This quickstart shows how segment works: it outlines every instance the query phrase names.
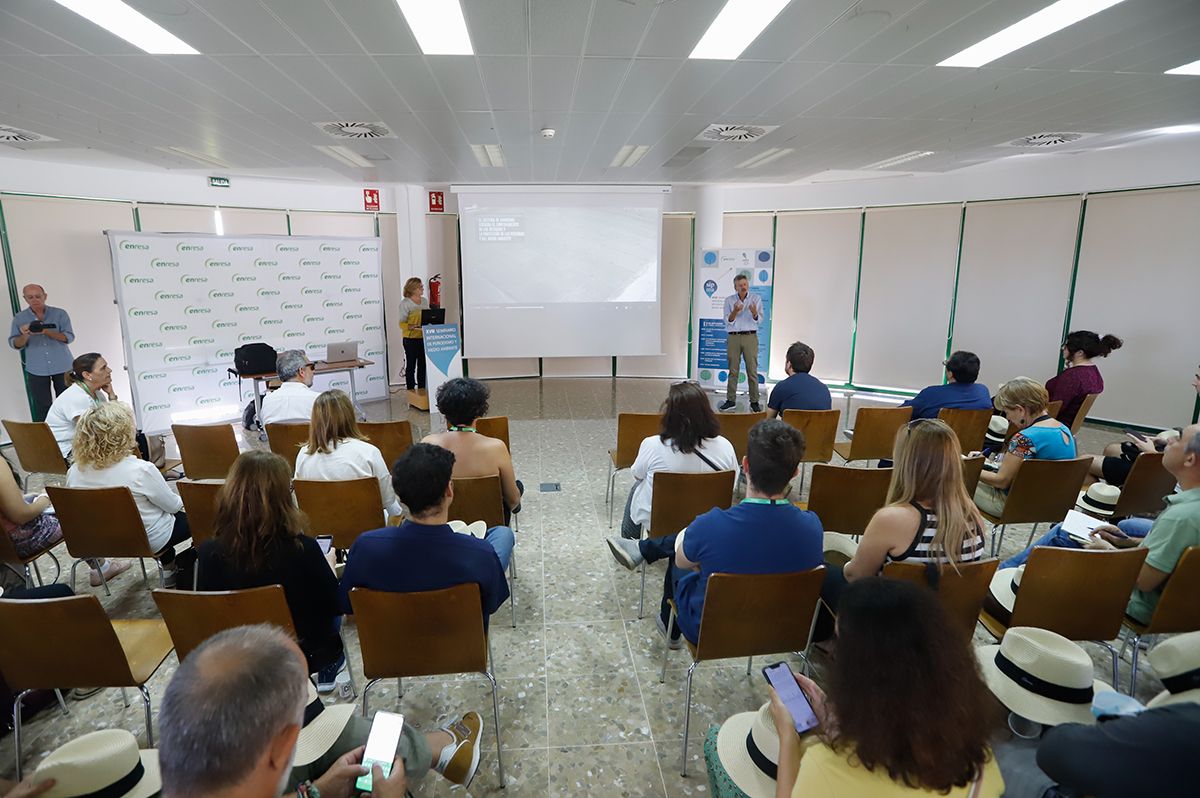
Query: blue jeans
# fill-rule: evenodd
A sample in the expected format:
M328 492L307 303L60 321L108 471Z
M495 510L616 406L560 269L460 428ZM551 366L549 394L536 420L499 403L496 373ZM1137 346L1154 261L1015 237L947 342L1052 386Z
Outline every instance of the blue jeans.
M508 570L515 542L514 532L508 526L496 526L487 530L484 540L492 546L504 570Z
M1026 562L1033 548L1040 546L1050 546L1062 548L1082 548L1081 544L1060 530L1062 524L1056 524L1044 535L1036 540L1029 548L1001 562L999 568L1005 568L1018 567ZM1140 538L1145 537L1153 523L1152 519L1136 518L1129 518L1118 523L1117 527L1128 536Z

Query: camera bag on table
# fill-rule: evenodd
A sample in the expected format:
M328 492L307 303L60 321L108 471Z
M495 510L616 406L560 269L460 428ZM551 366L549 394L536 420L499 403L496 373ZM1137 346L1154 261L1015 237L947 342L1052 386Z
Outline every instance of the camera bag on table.
M234 353L234 367L239 377L243 377L260 374L271 373L275 372L278 352L268 344L263 342L252 342L238 347ZM257 424L255 404L252 399L246 407L243 414L243 427L248 430L261 426Z

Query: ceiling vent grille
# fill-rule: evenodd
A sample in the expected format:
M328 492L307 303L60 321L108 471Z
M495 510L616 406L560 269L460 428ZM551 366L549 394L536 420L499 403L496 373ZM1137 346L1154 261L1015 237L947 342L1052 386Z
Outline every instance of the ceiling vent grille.
M779 126L761 126L745 124L709 124L695 139L701 141L743 143L758 140L777 128Z
M6 125L0 124L0 143L17 144L22 144L52 142L59 140L42 134Z
M1075 142L1090 134L1074 132L1043 132L1007 142L1002 146L1030 149L1047 149L1061 146Z
M313 123L320 129L329 136L338 139L354 139L358 140L371 139L396 138L395 134L383 123L377 122L332 121Z

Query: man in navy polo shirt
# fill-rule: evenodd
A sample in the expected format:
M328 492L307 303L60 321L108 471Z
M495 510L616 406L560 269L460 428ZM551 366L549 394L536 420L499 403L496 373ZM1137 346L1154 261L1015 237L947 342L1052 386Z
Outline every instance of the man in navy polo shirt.
M780 417L784 410L831 410L831 395L827 386L809 373L813 365L815 355L813 349L806 344L797 341L788 348L786 355L785 371L788 375L787 379L775 385L770 394L768 401L768 418Z
M764 420L751 428L742 468L747 478L746 499L728 510L713 509L697 518L678 534L638 541L612 536L606 541L619 563L632 570L642 563L670 558L657 627L673 648L678 647L680 629L689 641L697 641L708 577L715 573L752 574L790 573L808 570L823 564L823 528L815 513L798 509L785 498L789 483L797 474L804 447L803 433L779 420ZM669 598L674 597L678 611L676 627L668 634Z
M980 369L980 360L974 353L966 351L955 351L943 364L946 370L947 384L926 387L915 397L904 402L901 406L909 406L913 408L912 419L931 419L936 418L941 408L969 409L992 409L992 402L987 387L976 382Z
M452 474L455 457L451 451L434 445L421 443L411 447L393 465L392 480L397 496L412 516L398 527L386 527L362 534L351 547L339 588L339 599L343 613L352 614L348 591L356 587L392 592L420 592L437 590L473 582L479 585L485 630L489 617L510 597L505 572L513 547L513 533L508 527L492 527L482 541L470 534L456 533L448 524L449 508L453 498Z

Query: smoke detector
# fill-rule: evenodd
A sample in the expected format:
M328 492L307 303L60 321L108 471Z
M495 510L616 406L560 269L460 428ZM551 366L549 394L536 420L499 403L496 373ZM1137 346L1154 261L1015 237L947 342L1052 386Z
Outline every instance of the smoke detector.
M1058 147L1075 142L1093 134L1088 134L1076 132L1045 132L1023 137L1007 142L1001 146L1029 149L1048 149Z
M556 129L548 127L540 129L540 135L545 139L553 139L556 134Z
M384 124L379 122L339 121L313 123L330 137L341 139L371 139L396 138L395 134Z
M58 139L34 132L11 126L0 124L0 143L15 144L41 143L58 141Z
M761 126L745 124L709 124L695 139L700 141L744 143L759 139L778 128L778 126Z

